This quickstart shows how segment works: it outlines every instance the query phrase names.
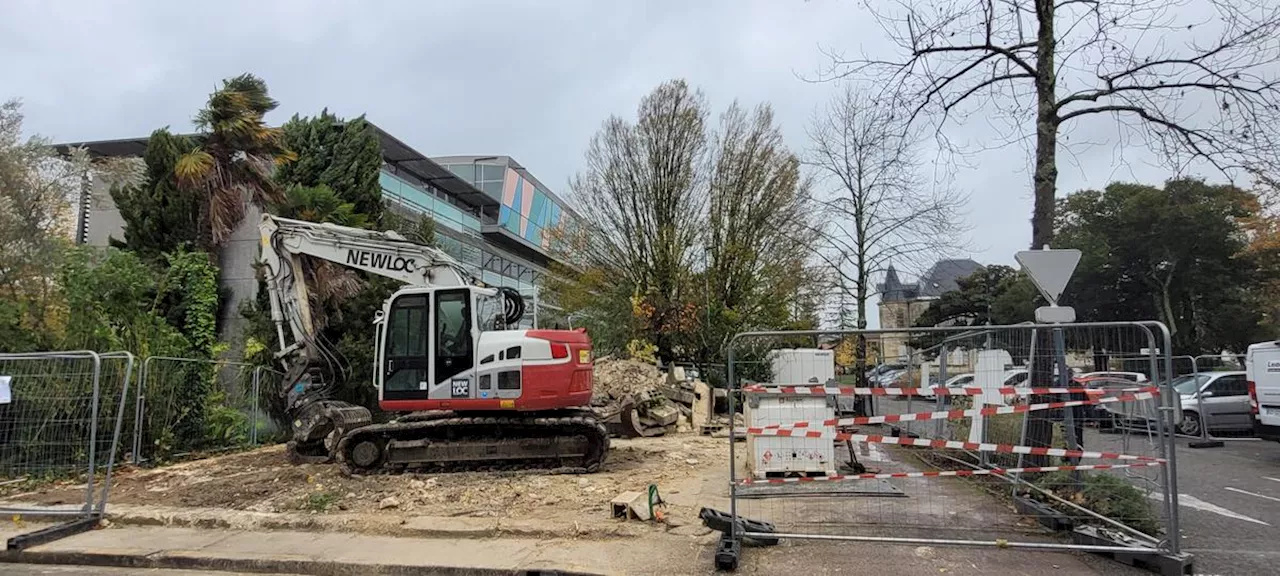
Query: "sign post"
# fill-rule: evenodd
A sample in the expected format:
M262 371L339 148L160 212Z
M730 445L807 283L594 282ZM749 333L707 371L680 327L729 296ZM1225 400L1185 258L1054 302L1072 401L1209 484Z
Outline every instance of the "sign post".
M1051 249L1046 245L1042 250L1021 251L1015 254L1015 259L1050 305L1036 308L1035 319L1038 323L1054 325L1074 322L1076 317L1073 307L1058 306L1058 302L1083 254L1077 249ZM1065 353L1065 340L1061 328L1055 326L1052 330L1052 364L1057 370L1038 371L1033 354L1029 368L1031 386L1044 386L1038 381L1037 374L1045 375L1056 371L1059 380L1054 384L1060 387L1071 387L1071 381ZM1077 409L1063 409L1063 425L1069 449L1082 449L1083 422L1077 423ZM1033 335L1033 342L1039 342L1039 338ZM1034 396L1028 398L1028 402L1036 401ZM1050 438L1038 438L1038 441L1046 441Z

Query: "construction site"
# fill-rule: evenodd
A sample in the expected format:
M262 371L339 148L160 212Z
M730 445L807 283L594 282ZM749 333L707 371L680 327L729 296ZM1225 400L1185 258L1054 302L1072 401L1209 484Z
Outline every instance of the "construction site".
M98 3L11 1L0 22L0 162L0 556L1 574L291 574L308 576L698 574L1274 574L1280 533L1280 183L1280 3L1254 0L952 0L633 3L399 2Z

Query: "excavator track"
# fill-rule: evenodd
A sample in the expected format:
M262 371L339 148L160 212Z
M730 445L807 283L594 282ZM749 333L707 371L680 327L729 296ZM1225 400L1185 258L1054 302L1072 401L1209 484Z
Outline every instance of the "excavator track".
M338 443L335 455L345 473L357 475L397 473L412 470L462 471L467 470L548 470L560 473L594 473L603 463L610 443L606 428L588 411L557 411L544 413L459 416L453 413L417 415L395 422L367 425L347 432Z

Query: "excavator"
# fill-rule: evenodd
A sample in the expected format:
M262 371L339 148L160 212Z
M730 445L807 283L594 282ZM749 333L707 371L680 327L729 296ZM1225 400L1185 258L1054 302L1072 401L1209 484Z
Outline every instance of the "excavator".
M603 464L609 444L607 431L588 408L592 392L592 346L585 330L512 329L524 314L524 299L512 288L484 286L456 260L438 248L415 243L392 231L376 231L289 219L266 214L260 223L261 253L273 321L281 350L275 355L285 370L280 396L292 429L286 452L291 463L337 461L348 474L383 474L415 469L454 470L546 469L570 473L593 473ZM332 380L343 362L315 328L306 274L305 257L399 281L405 285L386 300L372 322L376 341L373 380L381 410L395 418L375 423L371 409L332 398Z

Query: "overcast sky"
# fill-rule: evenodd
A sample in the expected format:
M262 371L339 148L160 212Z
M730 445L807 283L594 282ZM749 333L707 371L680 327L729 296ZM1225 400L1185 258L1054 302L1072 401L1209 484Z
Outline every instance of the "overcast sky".
M874 52L888 49L881 31L852 0L582 2L404 1L394 2L286 1L216 2L3 0L0 4L0 99L22 98L29 131L65 141L137 137L166 124L180 131L190 129L190 118L222 78L248 71L263 77L281 106L268 120L279 124L295 113L312 114L325 107L345 117L362 114L426 155L509 154L564 197L590 137L611 113L632 117L640 97L664 80L679 77L704 90L717 112L734 99L750 104L772 102L792 148L805 148L805 124L837 87L800 80L828 62L820 48ZM1012 263L1012 254L1029 243L1031 202L1028 151L1016 147L976 157L946 180L972 196L968 210L970 255L983 263ZM1095 147L1060 168L1060 194L1121 179L1158 183L1170 175L1139 149L1114 150L1110 145ZM976 120L959 129L980 141L990 126Z

